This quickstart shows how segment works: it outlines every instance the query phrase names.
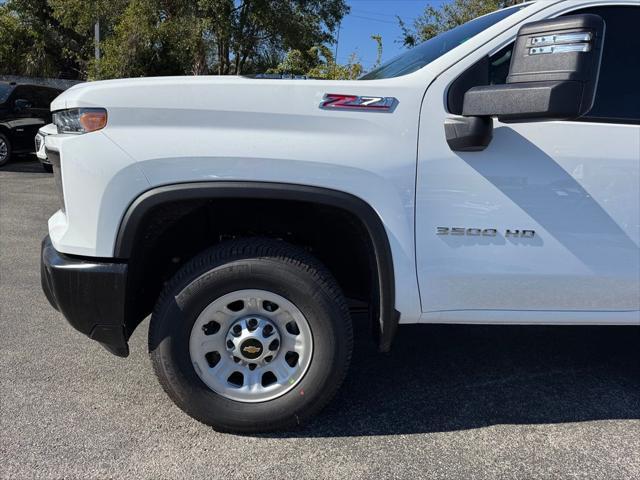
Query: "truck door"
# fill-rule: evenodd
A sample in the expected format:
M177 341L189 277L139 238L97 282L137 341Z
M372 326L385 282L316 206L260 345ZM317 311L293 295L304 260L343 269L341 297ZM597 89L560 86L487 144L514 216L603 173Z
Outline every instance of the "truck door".
M595 106L581 121L503 124L495 120L493 140L487 149L479 152L452 152L445 139L443 121L457 116L453 111L460 102L450 85L489 55L491 82L504 83L508 69L511 47L497 41L451 67L429 86L422 106L416 199L416 236L418 273L424 317L427 321L602 322L640 322L640 73L640 37L634 33L640 23L640 7L629 4L577 10L569 13L597 13L607 22L602 63Z
M15 88L11 96L9 103L13 110L12 115L12 120L8 122L12 130L12 140L15 151L32 151L34 148L34 139L39 129L47 123L50 118L49 106L42 92L49 90L27 85L20 85Z

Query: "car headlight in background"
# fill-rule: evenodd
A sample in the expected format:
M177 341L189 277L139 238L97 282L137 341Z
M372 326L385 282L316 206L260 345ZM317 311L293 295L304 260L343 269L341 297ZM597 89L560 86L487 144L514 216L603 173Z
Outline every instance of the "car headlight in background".
M52 113L54 126L55 124L59 133L87 133L99 130L105 127L107 123L107 110L99 108L76 108L75 109L61 110Z

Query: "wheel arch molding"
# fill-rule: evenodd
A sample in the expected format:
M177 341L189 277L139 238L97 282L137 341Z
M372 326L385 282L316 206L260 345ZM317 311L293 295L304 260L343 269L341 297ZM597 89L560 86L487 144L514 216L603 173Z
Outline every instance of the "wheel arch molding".
M114 250L114 257L123 260L130 259L134 251L140 228L144 225L145 217L159 207L173 203L192 200L271 200L301 202L336 208L354 216L361 222L369 238L373 253L374 278L376 282L372 305L374 310L372 317L374 334L381 352L389 351L398 326L400 315L395 308L395 279L392 252L386 230L379 216L369 203L354 195L342 191L319 187L296 184L265 182L237 181L214 181L171 184L153 188L141 194L128 207L121 221L117 235Z

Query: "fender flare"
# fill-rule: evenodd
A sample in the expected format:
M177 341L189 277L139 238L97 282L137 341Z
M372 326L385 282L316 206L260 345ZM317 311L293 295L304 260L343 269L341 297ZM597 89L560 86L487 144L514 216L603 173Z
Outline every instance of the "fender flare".
M386 230L380 217L368 203L358 197L338 190L295 184L263 182L230 181L182 183L157 187L143 193L132 202L127 209L120 224L114 250L114 258L128 259L132 254L138 229L147 213L159 206L177 201L192 200L227 199L277 199L319 204L344 210L353 215L361 221L369 237L374 252L377 283L376 295L377 299L377 338L379 350L383 352L389 351L398 326L400 314L395 309L395 282L392 252Z

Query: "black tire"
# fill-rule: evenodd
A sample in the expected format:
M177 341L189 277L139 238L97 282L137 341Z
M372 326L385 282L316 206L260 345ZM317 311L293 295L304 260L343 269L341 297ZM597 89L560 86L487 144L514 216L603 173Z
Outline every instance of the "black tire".
M7 152L6 156L3 157L5 158L0 157L0 167L4 166L5 165L11 160L12 150L11 144L9 140L5 135L0 133L0 141L4 143L5 144L7 148Z
M353 338L351 321L345 298L333 277L318 261L303 250L282 242L266 239L247 239L227 242L204 252L184 266L165 287L152 314L149 336L149 348L154 370L163 388L178 407L197 420L224 432L253 433L293 428L318 413L334 396L346 376L351 357ZM228 293L244 289L264 289L280 295L296 305L306 318L313 335L313 356L305 375L293 389L275 399L258 403L248 403L231 400L211 390L198 376L191 361L189 350L189 339L192 327L201 311L214 300Z
M53 173L53 167L51 164L41 163L42 166L44 171L48 173Z

